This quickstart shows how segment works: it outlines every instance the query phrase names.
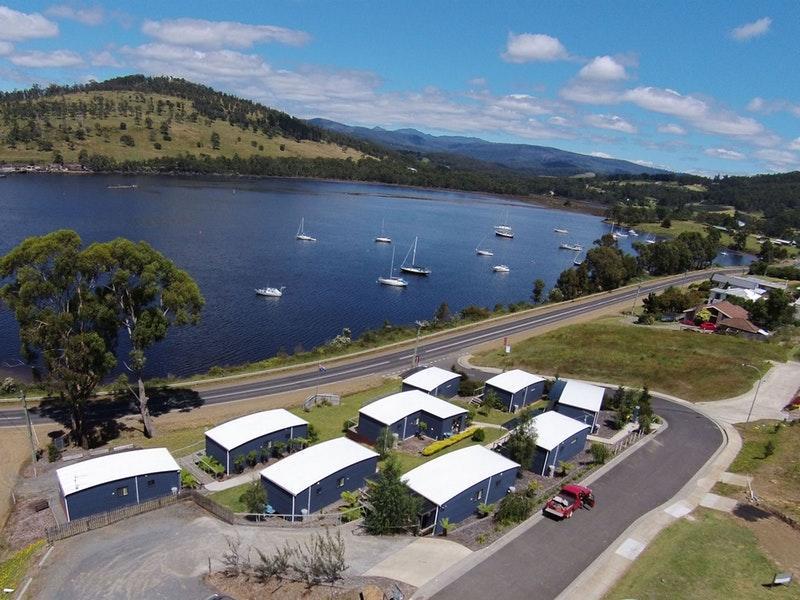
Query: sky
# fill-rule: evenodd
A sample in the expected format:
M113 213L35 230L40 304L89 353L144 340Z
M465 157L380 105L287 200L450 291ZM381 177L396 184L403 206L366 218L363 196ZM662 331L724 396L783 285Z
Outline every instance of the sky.
M0 2L0 90L10 90L51 83L70 84L134 73L178 76L261 102L303 118L322 117L354 125L417 129L434 134L477 136L492 141L537 144L702 175L800 171L800 1L759 2L724 0L697 2L586 1L526 2L471 0L369 0L153 1L93 3Z

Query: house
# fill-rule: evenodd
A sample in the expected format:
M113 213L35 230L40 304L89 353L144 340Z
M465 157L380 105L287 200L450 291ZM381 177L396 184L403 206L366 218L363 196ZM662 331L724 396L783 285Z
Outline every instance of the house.
M364 487L368 478L375 474L379 454L347 438L341 437L314 445L291 455L262 470L260 474L262 486L266 489L268 503L278 515L283 515L292 521L317 511L339 500L343 491L353 491Z
M372 444L385 427L401 441L420 433L420 423L426 423L426 428L422 433L434 439L440 439L461 431L465 427L468 410L417 390L412 390L391 395L373 402L361 408L359 412L358 435Z
M276 409L255 413L231 420L205 432L205 442L206 454L213 457L223 465L227 474L231 473L234 468L236 459L253 451L259 452L262 447L271 448L275 441L287 442L290 438L307 437L308 422L284 409Z
M551 467L555 469L560 461L568 461L582 452L585 448L587 436L591 426L555 411L547 411L532 418L527 426L536 428L536 448L530 468L533 472L543 476L547 475Z
M499 454L480 445L474 445L441 456L411 470L403 476L404 483L416 494L423 498L423 505L420 515L420 528L423 533L430 529L434 535L442 531L441 521L446 518L452 523L457 523L474 514L479 503L491 504L499 501L511 491L520 465Z
M57 469L56 474L64 507L68 521L114 510L177 493L180 488L180 467L165 447L115 453L83 461Z
M778 289L784 290L788 287L786 283L767 280L761 278L750 276L740 276L721 273L714 273L711 278L712 284L717 284L716 287L723 288L739 288L768 291Z
M557 380L553 385L549 394L550 399L556 401L555 410L559 413L591 426L590 432L595 431L605 392L605 388L577 381Z
M488 393L495 393L499 398L504 410L514 412L541 398L544 392L545 378L517 369L513 369L494 376L485 382L484 393L484 399Z
M429 367L418 371L402 380L402 390L404 391L416 389L431 395L443 398L453 398L458 392L461 377L459 374L436 367Z
M730 287L726 288L716 287L709 290L709 297L707 301L710 304L721 300L725 300L729 297L737 297L745 300L754 301L761 300L767 291L760 288L751 289L747 288Z
M708 310L711 316L709 322L715 325L717 331L736 333L740 332L750 335L765 335L768 333L749 322L749 314L747 310L726 300L722 300L714 303L701 305L684 311L684 321L693 322L697 313L704 309Z

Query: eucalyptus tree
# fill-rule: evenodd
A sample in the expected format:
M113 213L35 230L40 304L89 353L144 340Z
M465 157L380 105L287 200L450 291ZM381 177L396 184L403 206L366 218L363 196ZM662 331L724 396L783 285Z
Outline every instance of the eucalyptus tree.
M126 335L131 349L123 364L136 380L137 388L127 386L138 402L145 435L150 438L155 434L148 406L148 398L143 378L147 348L165 338L170 327L198 323L204 302L198 286L189 274L145 242L133 242L121 237L109 242L91 244L84 252L85 273L96 280L96 296L102 305L112 312L119 331Z
M46 235L28 238L0 259L0 281L6 281L0 291L0 298L13 312L19 324L23 356L30 363L40 362L45 371L44 382L50 394L69 411L72 436L85 448L89 446L88 432L85 422L85 409L97 386L114 368L116 361L113 353L109 349L113 338L114 314L92 291L94 281L86 275L81 239L75 231L59 230Z

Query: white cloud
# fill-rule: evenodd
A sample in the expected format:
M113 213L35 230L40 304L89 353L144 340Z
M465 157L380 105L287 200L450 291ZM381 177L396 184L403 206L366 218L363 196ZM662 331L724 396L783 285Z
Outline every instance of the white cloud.
M582 79L596 81L617 81L627 79L627 74L624 66L611 57L606 55L597 57L581 68L577 76Z
M755 156L766 163L772 170L777 171L797 170L800 169L800 156L792 152L783 150L771 149L763 149L756 152Z
M56 36L59 32L58 25L38 13L23 13L4 6L0 6L0 40L17 41L40 38L47 38Z
M468 79L468 83L470 86L477 87L485 87L488 83L486 78L482 77L476 77L469 80Z
M782 99L768 100L761 97L755 97L747 104L747 109L752 112L767 114L779 112L787 112L795 116L800 117L800 103L796 103Z
M685 135L687 132L685 128L677 124L671 123L661 125L656 129L662 133L674 135Z
M608 82L589 81L580 79L573 79L559 91L560 97L567 101L582 104L604 105L620 103L621 98L621 92L615 87Z
M738 161L746 158L744 154L733 150L722 148L708 148L703 151L708 156L728 160L733 160Z
M13 52L14 46L9 42L4 41L0 41L0 56L5 56L10 54Z
M594 151L589 153L589 155L594 157L608 159L612 159L615 158L611 155L607 153L599 151Z
M636 133L637 129L635 126L623 118L616 115L594 114L586 116L585 122L594 127L604 129L616 131L624 133Z
M502 58L508 62L516 63L537 62L549 62L569 59L569 54L564 46L557 38L544 34L535 34L525 33L517 35L509 33L507 41L506 51L502 54Z
M90 61L93 66L110 67L119 67L123 66L121 62L117 60L109 50L104 50L102 51L90 53Z
M18 66L34 68L56 68L75 67L84 64L84 62L80 55L75 52L68 50L57 50L49 52L33 51L18 52L9 56L8 60Z
M755 21L747 23L735 28L731 32L731 36L738 41L746 41L763 35L768 32L772 22L771 17L764 17Z
M570 127L574 124L569 120L561 116L557 115L548 119L548 123L561 127Z
M238 48L249 48L255 44L273 42L296 46L304 45L310 41L310 35L303 31L268 25L256 25L227 21L214 21L186 18L158 21L147 20L142 24L142 32L164 43L210 49L217 49L225 47Z
M52 6L45 11L46 15L56 18L71 20L76 21L89 26L96 26L102 24L105 18L105 10L100 6L95 6L88 8L77 8L67 5L62 4Z
M789 145L789 149L792 150L800 151L800 137L798 137L793 140Z

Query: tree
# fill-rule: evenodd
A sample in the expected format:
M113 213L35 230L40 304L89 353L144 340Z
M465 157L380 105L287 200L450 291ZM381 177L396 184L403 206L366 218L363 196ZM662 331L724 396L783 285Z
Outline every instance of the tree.
M248 513L259 514L263 514L267 500L267 494L259 478L252 481L248 484L245 490L239 497L240 502L245 505Z
M27 238L0 260L0 280L8 281L0 290L0 298L14 313L19 324L23 355L31 364L39 357L46 371L45 382L47 389L69 412L73 438L87 449L90 441L85 425L85 408L96 387L114 367L116 361L109 349L112 336L108 325L111 314L92 292L93 281L85 277L81 269L82 264L81 239L74 231L61 230L43 236Z
M545 287L545 283L542 279L538 278L533 282L533 290L532 297L535 303L541 302L542 297Z
M708 308L703 308L695 313L694 321L698 324L707 322L711 319L712 315Z
M450 320L452 315L447 302L442 302L435 312L434 319L435 322L446 322Z
M393 434L387 427L383 427L379 433L374 445L375 449L379 454L381 459L386 458L391 452L394 447L395 439Z
M747 231L744 229L739 229L733 236L733 242L732 246L734 250L743 251L745 248L747 243L748 235Z
M661 227L664 228L671 228L672 224L670 216L666 216L662 219L661 223Z
M590 448L590 452L592 456L593 460L596 464L603 464L607 461L611 454L610 450L606 444L599 442L593 442Z
M421 499L413 494L409 488L401 481L402 470L399 461L394 455L389 454L375 480L367 482L367 489L365 503L366 510L364 525L369 534L376 535L394 534L399 530L411 528L417 524L417 516L421 506Z
M791 324L795 322L795 315L792 296L785 290L778 289L771 290L765 299L760 301L747 303L746 307L749 311L752 319L758 324L768 330L774 330L781 326Z
M221 149L220 148L220 135L216 132L212 132L210 138L212 149L217 150Z
M125 366L136 378L138 391L131 390L138 402L145 435L151 438L155 432L151 421L143 375L146 359L145 352L151 345L164 339L171 326L193 325L198 323L204 300L196 283L189 274L175 266L172 262L145 242L134 242L121 238L109 242L92 244L84 253L84 271L99 282L97 296L114 318L115 332L121 329L127 336L131 348Z
M511 433L505 445L506 450L510 459L518 463L524 468L530 467L533 456L535 452L537 435L536 430L531 421L531 415L529 411L525 411L520 414L518 425Z

